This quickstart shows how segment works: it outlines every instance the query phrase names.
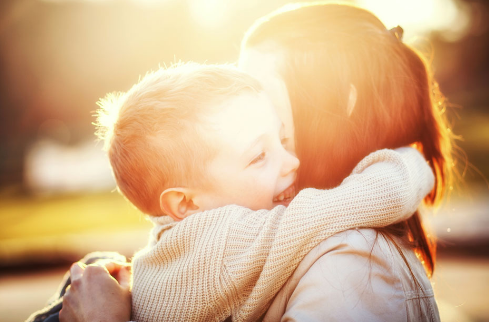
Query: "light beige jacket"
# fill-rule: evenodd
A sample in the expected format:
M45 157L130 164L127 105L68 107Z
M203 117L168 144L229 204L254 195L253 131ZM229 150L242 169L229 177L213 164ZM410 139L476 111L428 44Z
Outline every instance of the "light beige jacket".
M425 321L440 321L439 313L430 282L422 265L411 248L395 238L396 244L400 246L406 262L402 258L394 243L372 229L361 229L342 232L333 236L322 242L306 255L292 276L278 294L264 318L264 322L281 321L285 322L348 321L387 321L391 322L404 321L420 322ZM419 285L417 287L406 263L407 262Z

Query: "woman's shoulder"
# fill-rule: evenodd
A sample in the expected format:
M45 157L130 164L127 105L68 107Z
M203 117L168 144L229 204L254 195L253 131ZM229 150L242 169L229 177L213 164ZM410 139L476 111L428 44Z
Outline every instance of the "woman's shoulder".
M371 251L373 246L376 245L379 247L383 248L388 245L387 241L377 230L369 228L360 228L358 229L353 229L344 231L336 234L321 243L317 246L320 249L328 250L326 249L331 248L343 247L351 250L364 251L366 250Z
M319 268L323 271L328 268L329 279L341 280L341 276L346 274L350 276L367 274L371 277L375 274L382 277L382 281L389 281L385 287L402 289L407 300L420 296L420 289L425 296L432 296L433 292L430 281L422 264L417 257L412 247L400 238L372 229L355 229L339 233L323 241L304 258L303 265L308 266L308 271L314 266ZM375 280L369 277L370 281Z
M399 259L397 255L399 248L404 253L414 253L410 247L404 245L402 241L396 238L390 237L374 229L366 228L359 229L347 230L336 234L323 241L319 244L310 252L306 255L301 264L309 267L313 265L319 265L331 258L338 262L334 265L340 267L342 263L349 266L355 264L357 266L368 259L368 266L377 265L387 266L391 272L394 265ZM412 261L411 255L407 260ZM415 255L413 260L417 261Z
M389 291L401 299L404 291L402 268L406 263L400 262L397 255L398 251L394 242L374 229L355 229L339 233L322 242L306 256L301 264L308 266L307 271L301 279L322 281L336 290L347 291L351 288L359 291L376 289L378 293L381 289ZM411 253L412 250L401 246L403 253Z
M271 307L270 316L277 315L282 309L285 320L296 321L320 321L327 316L342 320L374 320L407 321L414 307L412 299L421 297L419 291L430 298L426 310L437 310L430 283L421 265L412 249L401 244L400 240L391 239L373 229L355 229L339 233L320 243L305 257L292 277L278 295ZM419 290L409 271L411 270L421 286Z

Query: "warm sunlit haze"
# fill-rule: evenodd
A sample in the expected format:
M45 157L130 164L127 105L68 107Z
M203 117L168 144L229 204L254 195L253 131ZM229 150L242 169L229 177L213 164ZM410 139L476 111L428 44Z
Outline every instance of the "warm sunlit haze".
M149 71L180 61L194 61L200 63L237 63L243 35L255 20L292 1L280 0L2 0L0 5L0 229L0 315L3 322L21 321L43 306L56 289L68 265L94 250L117 251L128 257L146 244L151 223L118 193L103 146L94 134L97 101L109 92L126 91ZM443 321L489 321L489 308L486 303L489 275L489 2L480 0L358 0L348 2L369 9L382 20L388 29L400 25L404 30L403 41L412 44L426 56L448 102L446 112L450 131L457 136L454 165L458 171L453 184L448 187L448 196L438 209L423 211L424 220L438 238L438 261L432 281ZM262 66L254 64L256 74L266 70L274 61L264 62ZM274 196L291 185L285 181L278 191L269 192Z

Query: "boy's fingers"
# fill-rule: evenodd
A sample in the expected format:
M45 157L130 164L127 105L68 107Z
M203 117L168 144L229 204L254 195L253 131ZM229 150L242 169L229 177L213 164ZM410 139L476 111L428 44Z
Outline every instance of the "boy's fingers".
M74 280L81 278L81 277L86 266L85 264L78 262L76 262L71 266L70 271L71 280L73 281Z

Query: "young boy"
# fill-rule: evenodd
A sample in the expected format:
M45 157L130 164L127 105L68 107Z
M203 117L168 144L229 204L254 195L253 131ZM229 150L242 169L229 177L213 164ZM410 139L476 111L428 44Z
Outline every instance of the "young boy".
M253 78L228 66L210 66L186 64L148 74L126 94L109 96L100 102L99 133L105 140L108 154L119 189L124 196L155 222L148 246L135 255L133 262L132 313L135 321L219 321L231 317L238 321L255 321L261 317L274 297L306 254L321 241L338 232L357 227L380 227L408 218L433 186L433 174L421 155L413 149L385 150L375 152L363 160L339 187L329 190L304 189L296 197L294 185L299 160L283 148L289 138L283 136L283 126L267 97Z

